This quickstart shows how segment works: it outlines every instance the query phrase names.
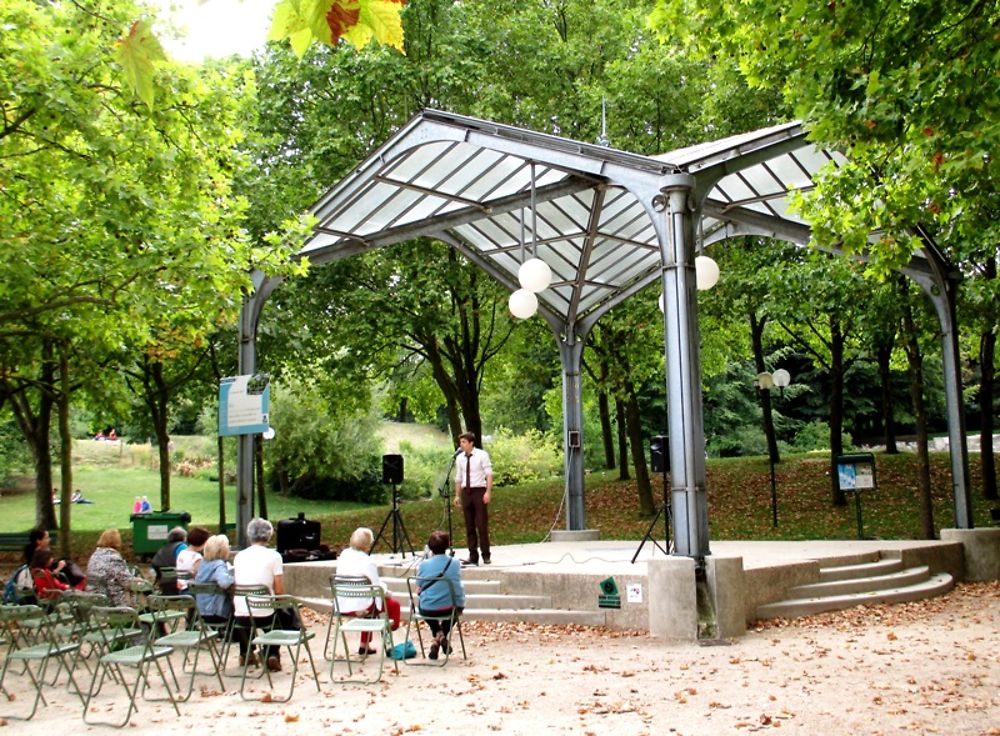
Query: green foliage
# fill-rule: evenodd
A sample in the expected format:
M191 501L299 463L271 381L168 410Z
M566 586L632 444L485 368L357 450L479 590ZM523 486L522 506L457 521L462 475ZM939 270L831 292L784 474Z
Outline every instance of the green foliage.
M276 487L293 495L361 500L345 496L353 493L369 499L377 494L371 483L376 462L381 456L381 443L376 432L377 418L369 407L359 409L336 401L333 392L309 375L297 376L287 374L278 381L272 381L272 403L270 421L276 436L270 441L266 455Z
M12 418L4 416L0 420L0 482L6 483L16 476L27 473L31 467L31 454L30 449L19 429Z
M538 479L544 479L562 472L562 449L540 432L532 430L522 435L515 435L502 427L484 443L484 448L489 452L493 469L495 485L510 486Z

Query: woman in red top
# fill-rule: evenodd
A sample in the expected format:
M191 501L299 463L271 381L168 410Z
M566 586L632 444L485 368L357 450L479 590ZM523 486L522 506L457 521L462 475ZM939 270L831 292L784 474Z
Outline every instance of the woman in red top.
M71 586L57 577L50 569L53 555L51 549L40 547L34 551L30 566L37 597L41 600L56 598L63 591L68 590ZM77 588L82 590L86 583L85 579Z

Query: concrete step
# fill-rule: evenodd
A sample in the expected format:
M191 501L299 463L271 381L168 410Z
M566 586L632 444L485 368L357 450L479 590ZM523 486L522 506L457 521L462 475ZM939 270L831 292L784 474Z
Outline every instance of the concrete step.
M787 597L792 599L820 597L859 593L903 587L926 581L930 575L929 566L918 566L888 573L866 577L854 577L796 586L787 590Z
M550 608L552 604L551 596L545 596L510 594L472 594L466 593L466 609L536 610ZM407 596L398 597L403 611L409 611L409 600Z
M467 595L472 594L501 594L502 586L502 581L495 579L467 579L463 576L462 583ZM387 587L391 591L399 596L406 597L408 588L407 583L405 578L397 577L379 577Z
M819 574L820 582L871 577L892 573L903 569L902 559L897 558L884 558L859 564L837 565L828 565L820 569Z
M543 608L498 608L485 606L481 607L467 607L462 614L462 619L469 620L504 622L521 622L547 625L576 624L599 626L605 625L606 619L604 611L599 610L589 611ZM329 614L332 607L329 598L306 598L299 598L302 604L318 612ZM407 605L401 606L404 619L408 612L408 600Z
M756 615L757 619L778 618L793 618L828 611L841 610L861 605L907 602L929 598L944 594L954 588L954 581L949 573L937 573L920 583L881 590L846 594L789 599L763 605L757 608Z

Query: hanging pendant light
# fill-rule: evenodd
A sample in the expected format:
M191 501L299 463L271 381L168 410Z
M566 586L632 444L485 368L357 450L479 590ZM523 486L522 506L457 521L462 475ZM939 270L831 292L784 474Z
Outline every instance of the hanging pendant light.
M698 290L708 290L715 286L718 281L720 274L719 266L711 257L700 255L695 258L696 284Z
M543 291L550 285L552 277L552 271L548 264L544 261L536 256L524 261L521 265L518 272L518 279L522 288L531 292L537 293Z
M508 306L510 311L513 316L519 319L527 319L531 317L536 313L538 306L538 301L535 293L526 289L518 289L511 294L508 301Z

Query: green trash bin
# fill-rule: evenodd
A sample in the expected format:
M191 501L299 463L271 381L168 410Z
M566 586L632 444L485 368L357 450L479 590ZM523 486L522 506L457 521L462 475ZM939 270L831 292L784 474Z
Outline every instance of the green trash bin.
M150 557L163 546L171 529L178 526L186 528L191 519L191 515L185 511L160 511L158 512L134 513L130 517L133 527L133 550L136 555L145 558Z

